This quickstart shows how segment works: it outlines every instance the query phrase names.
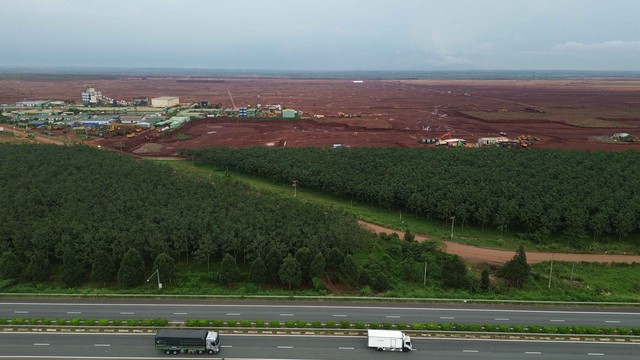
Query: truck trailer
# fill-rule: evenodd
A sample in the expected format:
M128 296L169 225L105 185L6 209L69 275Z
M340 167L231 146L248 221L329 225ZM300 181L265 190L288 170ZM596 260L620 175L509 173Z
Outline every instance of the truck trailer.
M211 354L219 353L220 348L220 337L218 333L214 331L191 329L160 329L155 336L155 349L162 351L167 355L172 354L176 355L180 353L193 354L191 353L202 354L206 353Z
M379 351L402 351L407 352L412 350L412 344L409 336L398 330L368 330L368 347L375 348Z

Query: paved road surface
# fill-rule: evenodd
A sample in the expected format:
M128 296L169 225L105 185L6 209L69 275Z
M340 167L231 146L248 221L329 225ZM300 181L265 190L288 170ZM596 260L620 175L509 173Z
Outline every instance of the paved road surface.
M191 359L199 358L250 359L340 359L348 360L391 359L469 359L478 360L501 359L509 360L520 359L560 359L564 360L583 359L636 359L640 350L640 344L574 343L473 340L431 339L412 339L415 350L409 353L380 352L366 348L366 337L285 336L239 335L223 335L221 339L222 351L214 357L193 355L166 356L153 348L153 334L140 335L124 334L82 334L0 333L0 341L1 347L0 358L21 359Z
M550 325L554 326L583 325L607 327L640 327L640 308L553 307L484 305L474 304L445 305L400 303L382 303L273 301L190 300L141 300L93 299L57 300L52 299L35 302L27 299L3 299L0 303L0 318L66 318L123 319L162 318L178 321L193 319L281 320L333 321L411 323L415 322L430 323L453 323L523 325Z

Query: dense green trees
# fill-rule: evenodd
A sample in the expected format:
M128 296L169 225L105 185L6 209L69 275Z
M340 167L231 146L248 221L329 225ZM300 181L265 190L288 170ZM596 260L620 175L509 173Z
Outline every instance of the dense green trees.
M498 269L498 275L505 279L512 285L518 287L522 287L526 283L530 276L531 272L530 266L527 262L524 246L520 245L513 258Z
M137 250L133 248L126 252L121 261L117 276L120 285L125 288L130 288L141 285L144 281L145 273L144 274L145 266L143 258Z
M278 273L285 253L295 254L303 261L304 281L308 281L310 263L318 253L327 254L332 247L345 254L354 253L371 234L359 227L354 217L341 211L258 193L237 182L219 178L214 183L177 173L168 167L82 146L64 147L48 145L20 145L0 144L0 183L4 184L0 197L0 218L4 219L0 232L0 278L39 282L54 281L71 286L90 280L96 285L109 285L116 277L125 288L142 283L139 278L130 279L129 274L147 276L161 266L169 266L161 271L162 281L168 284L172 276L171 265L196 261L205 264L209 271L211 259L220 259L225 254L231 254L239 264L250 264L259 257L264 259L267 279L275 284L280 284ZM124 257L133 248L139 255L135 270L123 270Z
M465 149L373 148L328 149L315 148L219 148L184 150L184 154L200 161L287 183L296 178L306 188L314 189L350 199L389 208L393 207L432 219L446 220L455 215L457 225L474 224L483 227L492 227L499 230L513 230L527 234L534 240L544 241L554 234L565 234L575 237L591 236L597 239L603 236L613 235L623 238L640 229L640 166L640 153L635 151L617 152L600 152L545 150L525 151L497 148Z

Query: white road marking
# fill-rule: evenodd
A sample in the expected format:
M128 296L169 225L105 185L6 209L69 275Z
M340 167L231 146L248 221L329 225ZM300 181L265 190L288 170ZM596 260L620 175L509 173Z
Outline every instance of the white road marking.
M331 316L335 317L345 317L348 315L342 314L335 314Z
M292 316L295 314L278 314L281 316Z
M28 311L21 311L17 310L13 312L16 314L27 314L30 312Z
M133 315L136 313L132 312L120 312L120 315Z
M614 320L606 320L605 323L620 323L620 321Z
M565 320L561 319L551 319L550 322L565 322Z
M221 348L232 348L232 345L220 345Z
M455 317L449 316L444 316L440 317L440 319L447 320L451 320L455 319Z
M480 351L478 350L461 350L465 353L477 353Z
M586 355L593 356L603 356L606 354L602 353L589 353Z
M277 346L278 349L293 349L293 346Z
M524 353L526 354L540 355L543 353L536 351L529 351L527 352Z
M47 343L35 343L32 345L37 346L48 346L51 344Z
M93 346L98 347L110 347L110 344L96 344Z
M67 314L81 314L81 312L79 311L68 311Z
M394 315L387 315L386 318L400 318L400 316Z
M511 319L507 318L494 318L495 321L508 321Z
M225 315L230 316L240 316L240 313L228 313Z
M353 350L356 348L352 347L338 347L339 350Z
M176 315L186 315L189 313L183 312L179 312L175 313L172 314Z

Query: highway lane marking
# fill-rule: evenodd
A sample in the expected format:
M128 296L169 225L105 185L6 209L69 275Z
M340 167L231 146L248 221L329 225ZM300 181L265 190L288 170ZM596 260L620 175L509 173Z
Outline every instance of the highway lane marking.
M525 354L536 355L541 355L542 353L543 352L535 351L529 351L525 352Z
M68 311L65 313L70 314L81 314L81 312L79 311Z
M184 312L179 312L175 313L174 311L173 315L188 315L188 313Z
M288 317L295 315L293 314L278 314L281 316L290 316Z
M278 349L293 349L293 346L277 346Z
M331 316L336 317L345 317L348 315L344 314L334 314Z
M242 314L238 313L228 313L225 315L230 316L239 316Z
M136 313L132 312L120 312L120 315L133 315Z
M339 350L353 350L356 348L352 347L338 347Z
M441 316L440 319L447 320L451 320L455 319L455 317L449 316Z
M13 312L16 314L27 314L30 312L28 311L23 311L17 310Z
M110 344L94 344L95 347L110 347Z
M51 344L47 343L35 343L32 345L37 346L48 346Z
M220 345L221 348L232 348L232 345Z
M551 319L550 322L565 322L565 320L561 319Z
M400 318L400 316L394 315L387 315L386 318Z
M606 354L602 353L589 353L586 355L593 356L603 356Z
M606 320L605 323L620 323L620 321L614 320Z
M465 353L479 353L479 350L461 350Z
M508 321L511 319L507 318L494 318L495 321Z

